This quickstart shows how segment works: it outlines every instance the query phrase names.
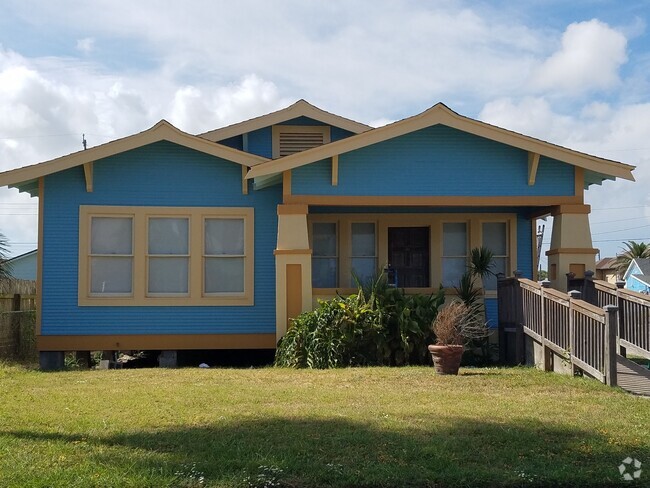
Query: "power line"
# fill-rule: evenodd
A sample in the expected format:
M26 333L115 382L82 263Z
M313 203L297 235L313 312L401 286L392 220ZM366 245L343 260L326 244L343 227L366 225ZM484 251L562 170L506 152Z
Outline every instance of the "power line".
M645 225L632 228L621 229L609 231L594 233L592 233L592 235L596 235L609 234L618 232L622 232L632 230L637 230L635 229L650 227L650 224L646 225Z

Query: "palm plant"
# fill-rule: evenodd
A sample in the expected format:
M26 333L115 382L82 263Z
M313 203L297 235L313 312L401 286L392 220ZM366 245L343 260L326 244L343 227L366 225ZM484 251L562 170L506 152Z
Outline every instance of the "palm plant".
M641 242L629 241L624 243L626 249L616 257L616 268L618 277L622 277L633 259L638 258L644 259L645 258L650 258L650 244Z

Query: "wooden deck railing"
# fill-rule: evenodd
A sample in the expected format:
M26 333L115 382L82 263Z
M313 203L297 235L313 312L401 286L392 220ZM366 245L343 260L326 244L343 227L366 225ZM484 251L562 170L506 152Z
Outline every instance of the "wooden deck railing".
M618 317L618 338L619 352L624 356L629 352L650 359L650 296L639 293L623 288L624 282L618 282L616 285L602 281L587 279L584 284L583 291L586 300L600 307L610 304L617 306L619 310Z
M567 294L548 288L529 280L516 277L498 281L498 299L500 335L505 336L519 326L524 334L529 336L541 346L544 370L554 370L554 358L558 357L570 366L571 371L579 369L609 385L616 385L617 321L617 306L608 303L604 308L599 308L580 299L580 292L575 291ZM516 362L523 362L521 355Z

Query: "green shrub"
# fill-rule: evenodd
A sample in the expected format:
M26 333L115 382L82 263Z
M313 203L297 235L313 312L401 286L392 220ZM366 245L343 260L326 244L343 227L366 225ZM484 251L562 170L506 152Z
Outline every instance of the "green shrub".
M304 368L327 368L364 365L389 365L426 364L430 361L426 345L434 342L430 326L444 300L444 292L442 288L434 295L406 295L403 290L389 287L383 274L365 288L360 286L356 294L346 297L339 296L327 301L319 301L319 307L294 319L291 326L278 345L275 362L277 366Z

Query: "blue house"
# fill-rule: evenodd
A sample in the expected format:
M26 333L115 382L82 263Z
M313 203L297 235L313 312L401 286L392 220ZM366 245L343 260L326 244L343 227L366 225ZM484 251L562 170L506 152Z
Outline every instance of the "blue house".
M631 261L627 269L624 274L623 279L625 282L625 288L634 291L646 294L650 294L650 258L633 258Z
M37 274L37 250L33 250L7 260L7 264L12 277L17 279L24 280L35 281Z
M15 187L39 198L38 308L37 341L43 358L61 357L63 351L153 349L157 350L274 348L292 317L312 308L316 300L352 290L354 273L362 280L389 264L397 271L398 285L411 293L430 293L442 283L451 295L467 263L470 249L484 244L494 252L497 271L510 276L516 269L534 280L535 218L549 214L555 216L549 257L551 286L566 288L566 273L582 274L595 265L584 192L590 185L617 178L633 180L632 166L581 153L459 115L440 103L418 115L375 129L300 101L285 109L200 135L187 134L163 120L144 132L49 161L0 174L0 185ZM484 282L489 319L496 315L496 279Z

